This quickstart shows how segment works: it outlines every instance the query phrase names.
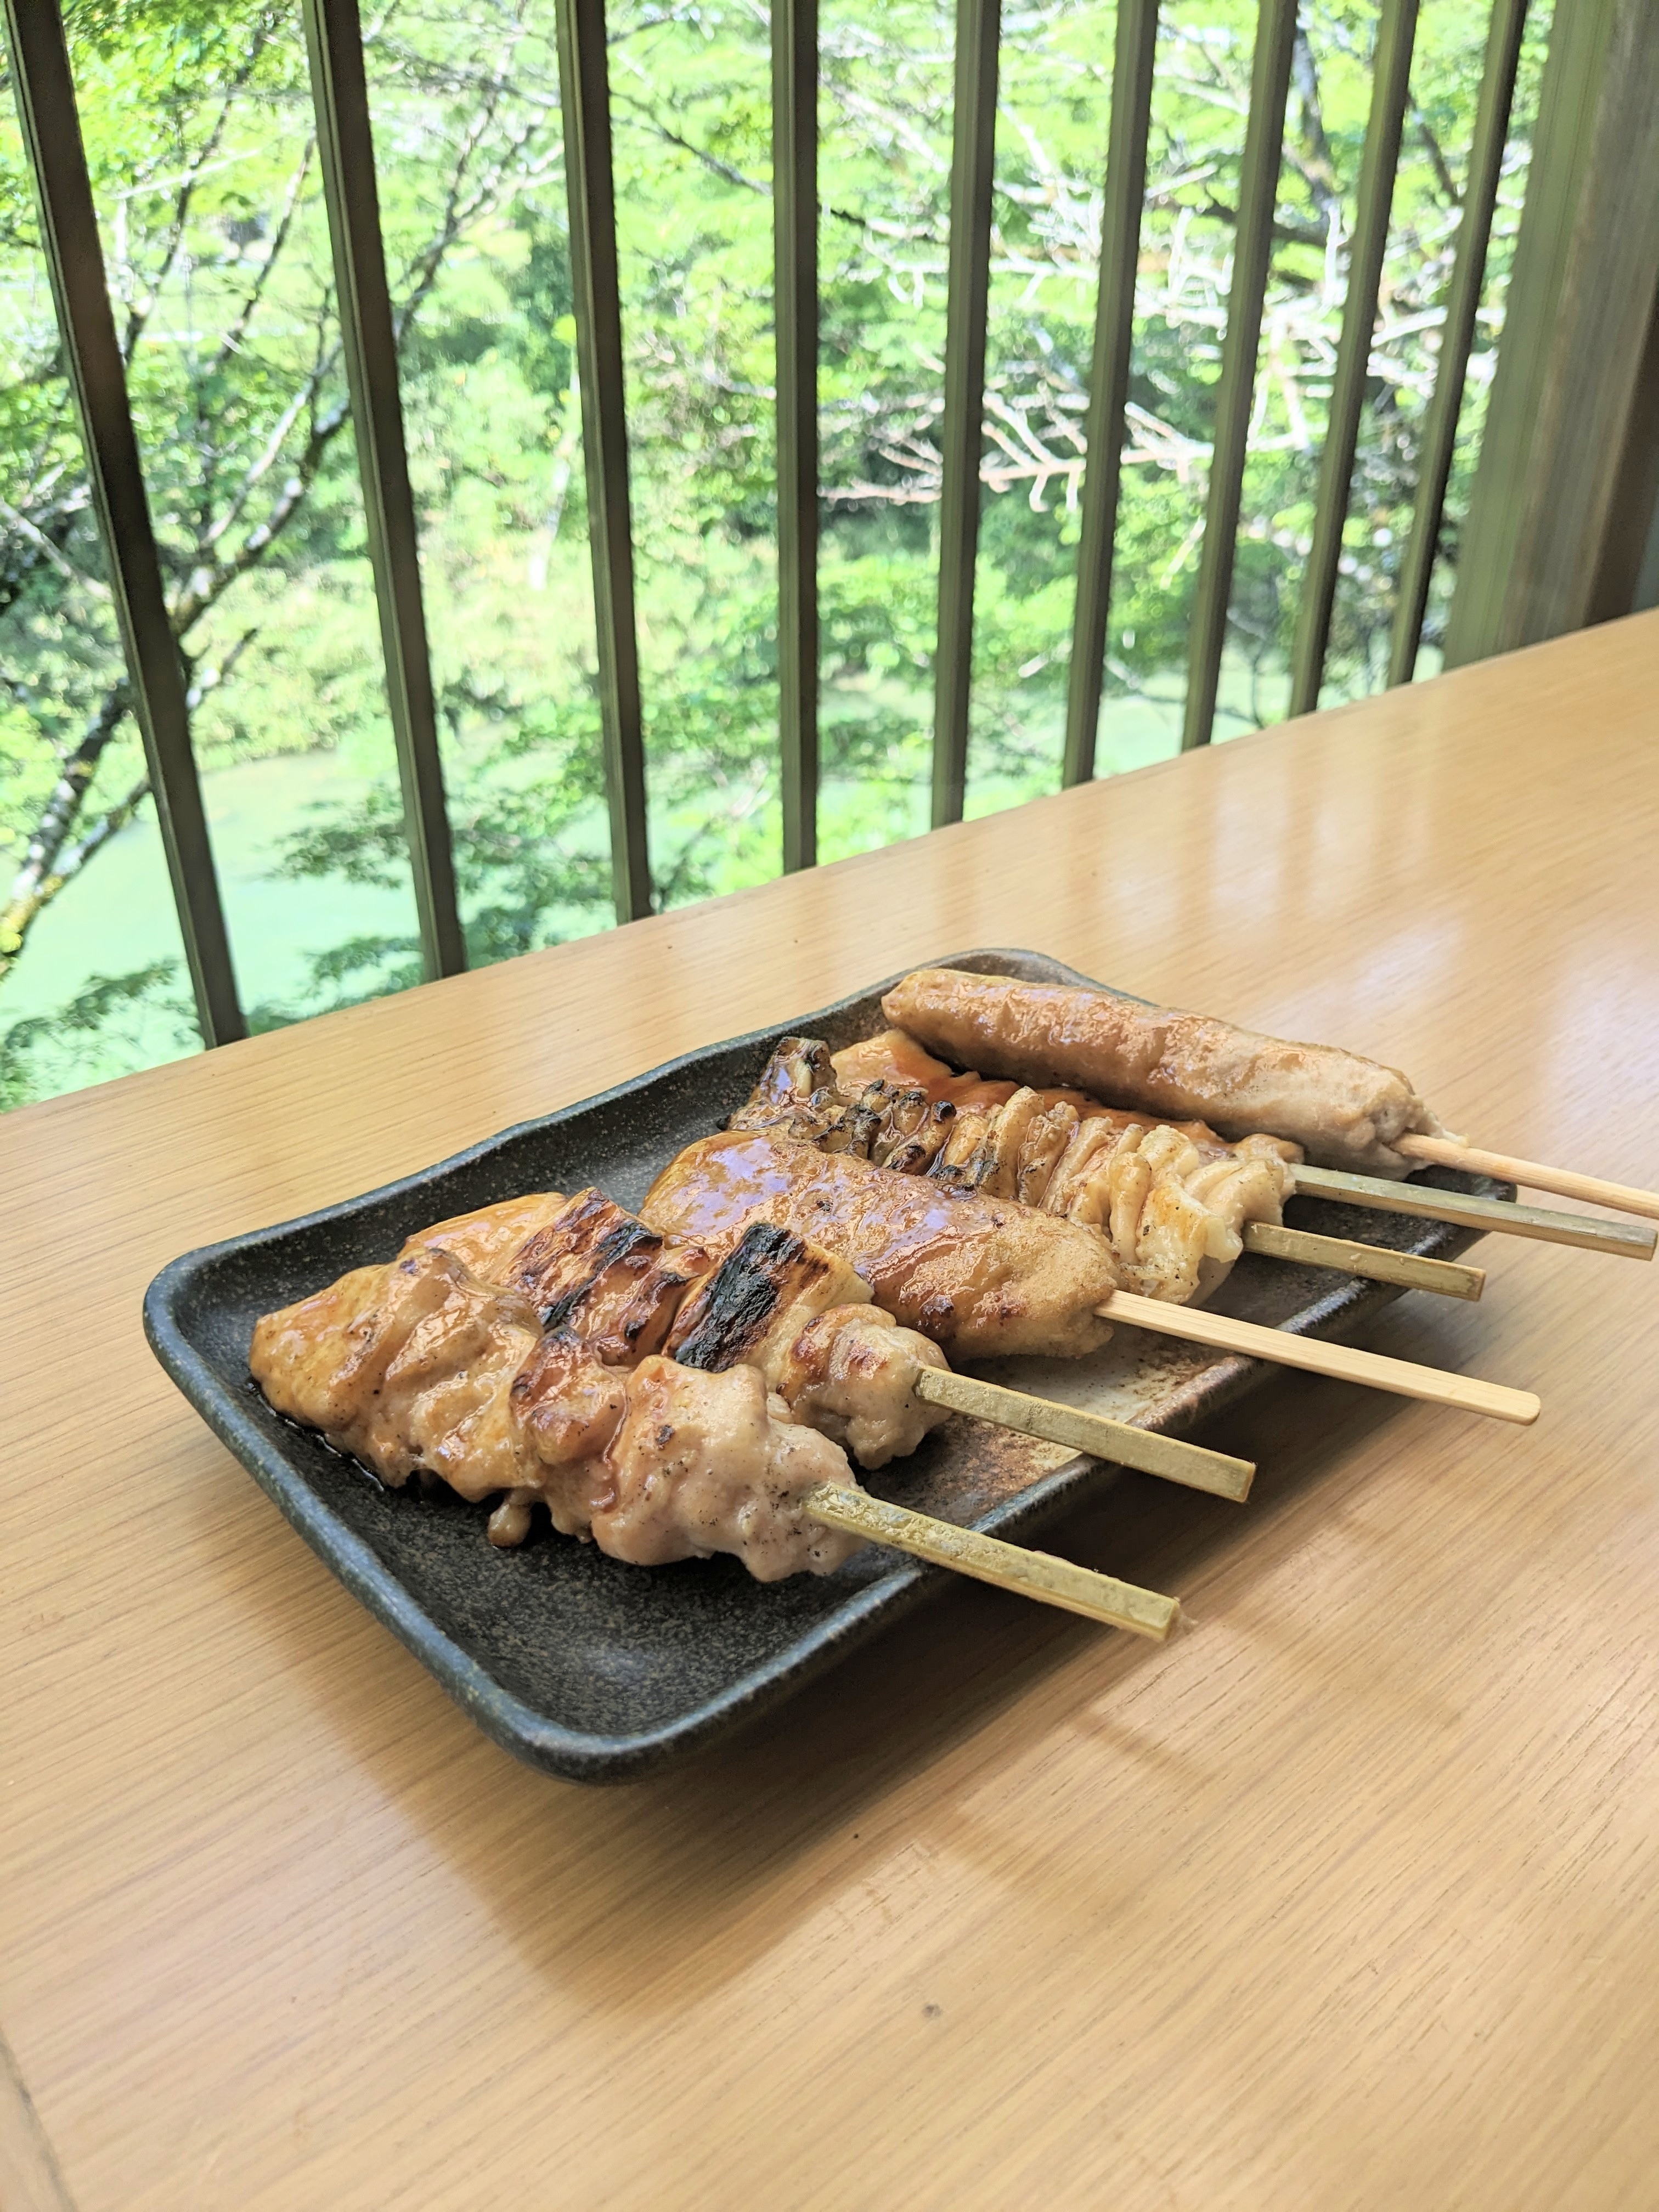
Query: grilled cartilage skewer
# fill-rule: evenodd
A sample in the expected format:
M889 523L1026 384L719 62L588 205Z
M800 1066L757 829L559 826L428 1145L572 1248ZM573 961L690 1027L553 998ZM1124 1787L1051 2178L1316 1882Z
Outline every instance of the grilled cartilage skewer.
M1223 1132L1265 1129L1297 1142L1316 1166L1399 1178L1421 1159L1659 1219L1659 1193L1478 1149L1447 1128L1401 1072L1338 1048L1289 1042L1211 1018L1146 1004L1097 988L1037 984L1000 976L933 968L912 973L883 999L887 1019L955 1061L1033 1085L1070 1084L1161 1113L1200 1115Z
M1112 1245L1130 1289L1174 1303L1191 1304L1210 1297L1243 1249L1468 1299L1480 1296L1485 1271L1283 1227L1282 1206L1293 1188L1295 1146L1257 1135L1231 1145L1201 1123L1170 1124L1103 1106L1077 1091L1028 1088L953 1073L902 1033L890 1031L831 1056L822 1041L793 1036L781 1041L749 1100L726 1122L730 1128L776 1127L829 1151L848 1150L886 1166L1026 1202L1097 1230Z
M469 1254L476 1273L518 1290L556 1325L597 1346L605 1360L625 1364L640 1352L663 1351L687 1366L721 1368L740 1359L759 1367L794 1417L823 1431L868 1469L915 1449L925 1432L954 1411L1240 1503L1249 1494L1254 1463L1086 1411L954 1374L931 1337L896 1323L852 1268L812 1241L763 1223L749 1224L736 1240L665 1240L594 1190L569 1200L516 1200L417 1232L404 1250L431 1245Z
M769 1130L723 1133L693 1142L657 1179L641 1207L642 1218L665 1235L709 1237L763 1219L810 1236L854 1267L886 1308L946 1346L974 1358L1034 1352L1078 1357L1104 1341L1087 1326L1115 1318L1152 1331L1211 1342L1224 1326L1229 1348L1282 1364L1332 1371L1338 1354L1346 1380L1527 1424L1540 1412L1536 1395L1356 1349L1313 1343L1285 1331L1198 1314L1124 1292L1115 1282L1103 1297L1095 1287L1115 1267L1106 1242L1075 1224L1018 1203L941 1189L924 1178L895 1175L852 1154L830 1154Z
M249 1363L269 1401L398 1487L413 1474L443 1480L473 1500L505 1490L489 1527L498 1544L522 1540L532 1502L545 1502L559 1530L592 1540L618 1559L646 1565L729 1551L763 1581L805 1570L826 1574L871 1540L1103 1622L1162 1641L1179 1613L1175 1601L1083 1568L880 1504L860 1491L839 1447L816 1429L779 1417L761 1370L743 1362L711 1372L649 1353L628 1370L605 1365L574 1335L539 1333L538 1316L520 1293L471 1276L450 1249L416 1243L391 1264L356 1270L313 1297L260 1321ZM472 1249L491 1246L496 1224L486 1224Z

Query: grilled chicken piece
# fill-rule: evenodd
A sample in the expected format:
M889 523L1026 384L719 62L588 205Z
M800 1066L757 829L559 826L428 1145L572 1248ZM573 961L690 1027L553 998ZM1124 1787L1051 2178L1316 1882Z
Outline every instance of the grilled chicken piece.
M508 1199L416 1231L403 1246L404 1256L425 1248L450 1251L470 1273L486 1281L495 1279L496 1267L559 1214L568 1201L557 1192Z
M669 1249L662 1238L593 1188L574 1195L514 1252L496 1263L496 1279L524 1297L539 1313L544 1330L573 1329L602 1361L625 1365L661 1349L687 1291L717 1263L718 1252L696 1243Z
M762 1581L801 1571L830 1571L860 1540L822 1528L802 1512L801 1499L816 1483L854 1484L844 1455L829 1437L789 1419L756 1368L703 1374L653 1355L629 1371L605 1367L569 1335L542 1336L535 1312L518 1293L471 1278L449 1250L422 1249L384 1266L357 1270L325 1291L258 1322L249 1366L275 1409L318 1429L394 1487L416 1473L441 1477L471 1500L505 1491L489 1528L497 1543L521 1541L535 1500L545 1499L561 1530L592 1540L614 1557L643 1565L731 1551Z
M947 1413L914 1395L917 1367L946 1364L932 1342L872 1309L869 1288L848 1265L783 1231L756 1224L717 1267L709 1244L667 1242L592 1189L568 1200L519 1252L495 1255L495 1279L532 1298L550 1331L575 1339L610 1366L627 1366L658 1349L689 1366L714 1371L741 1362L758 1367L795 1418L845 1443L863 1467L876 1467L911 1450ZM822 1316L807 1354L793 1358L797 1338ZM473 1218L460 1217L444 1230L465 1236Z
M248 1364L275 1410L323 1432L329 1444L357 1458L392 1486L402 1486L415 1472L440 1477L471 1501L538 1480L538 1457L511 1407L511 1386L538 1341L538 1317L521 1298L472 1278L449 1250L422 1249L387 1264L355 1270L324 1291L258 1322Z
M1310 1159L1328 1167L1402 1177L1415 1164L1392 1146L1405 1133L1448 1134L1437 1117L1400 1071L1335 1048L1285 1042L1208 1018L1141 1004L1097 989L1034 984L1005 977L933 968L910 975L882 1000L887 1019L949 1059L1029 1085L1073 1084L1160 1115L1200 1115L1226 1136L1267 1131L1304 1147Z
M1094 1310L1121 1285L1119 1269L1104 1242L1074 1224L915 1176L897 1176L848 1154L829 1154L766 1131L723 1133L690 1145L659 1177L641 1210L647 1223L665 1236L704 1241L732 1233L752 1221L771 1222L836 1254L866 1279L880 1305L903 1323L967 1358L1039 1352L1075 1357L1099 1347L1110 1334Z
M871 1084L878 1081L906 1088L922 1088L934 1101L951 1103L960 1113L987 1111L1005 1103L1018 1086L1015 1082L988 1079L973 1073L957 1074L902 1030L890 1030L877 1037L854 1043L832 1054L831 1064L837 1093L845 1103L856 1103Z
M781 1345L769 1369L775 1387L794 1416L840 1444L863 1469L878 1468L915 1450L927 1432L948 1418L948 1409L921 1398L916 1392L917 1374L925 1366L943 1370L947 1364L936 1345L873 1304L830 1308Z
M757 1369L744 1364L712 1374L652 1354L629 1372L593 1367L581 1347L557 1336L546 1339L514 1389L515 1402L540 1449L558 1452L544 1492L561 1530L592 1540L611 1556L643 1566L730 1552L761 1582L801 1572L829 1573L851 1555L861 1540L823 1528L804 1513L801 1500L819 1482L856 1487L844 1454L830 1437L790 1419ZM609 1423L606 1440L596 1455L590 1445Z
M920 1367L944 1368L946 1363L935 1345L871 1304L868 1286L848 1265L783 1228L757 1222L746 1230L729 1256L684 1306L666 1348L684 1365L720 1369L740 1359L757 1367L797 1419L834 1438L866 1469L912 1452L948 1412L916 1396L915 1380Z

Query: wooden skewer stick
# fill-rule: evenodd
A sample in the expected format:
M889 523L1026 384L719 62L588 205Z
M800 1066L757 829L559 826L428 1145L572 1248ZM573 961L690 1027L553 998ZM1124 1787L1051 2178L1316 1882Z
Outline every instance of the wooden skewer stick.
M1250 1223L1243 1232L1246 1249L1273 1258L1328 1267L1372 1279L1470 1300L1479 1300L1486 1283L1485 1270L1359 1243L1263 1223Z
M1298 1165L1293 1170L1297 1190L1311 1195L1326 1196L1375 1210L1397 1212L1650 1261L1659 1243L1659 1231L1633 1223L1612 1223L1593 1217L1542 1210L1420 1184Z
M1403 1154L1440 1165L1483 1174L1527 1187L1659 1220L1659 1193L1476 1148L1444 1139L1423 1135L1407 1135L1396 1140L1395 1149Z
M1177 1601L1059 1559L922 1515L842 1486L821 1483L806 1493L803 1507L812 1519L1052 1606L1162 1642L1180 1615Z
M1247 1498L1255 1469L1254 1463L1080 1409L949 1370L918 1369L915 1393L926 1401L1237 1503Z
M1097 1311L1109 1320L1401 1395L1529 1425L1542 1408L1536 1395L1319 1339L1308 1338L1200 1310L1180 1307L1119 1291Z

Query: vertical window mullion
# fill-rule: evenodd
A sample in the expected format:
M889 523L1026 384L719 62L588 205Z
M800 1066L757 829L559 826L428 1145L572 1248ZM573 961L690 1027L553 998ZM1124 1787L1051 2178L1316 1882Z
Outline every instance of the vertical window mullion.
M1391 686L1410 680L1415 668L1437 551L1471 348L1482 289L1527 14L1528 0L1494 0L1434 387L1425 418L1411 529L1397 584L1388 681Z
M1290 710L1292 714L1312 711L1318 704L1326 659L1400 152L1418 13L1418 0L1384 0L1373 65L1373 89L1364 148L1343 317L1317 489L1313 542L1302 580L1292 650Z
M16 106L37 197L56 312L125 661L204 1042L212 1048L246 1035L191 737L184 665L169 616L112 313L61 15L56 0L4 0Z
M1119 0L1109 134L1103 198L1098 285L1086 432L1086 453L1062 779L1068 787L1093 777L1109 620L1158 27L1159 0Z
M1260 0L1248 121L1241 173L1238 215L1200 569L1190 632L1189 667L1182 739L1183 751L1208 743L1212 735L1230 602L1260 335L1271 255L1278 182L1297 9L1297 0Z
M775 236L780 718L783 860L787 872L816 863L818 777L818 638L817 562L818 525L817 346L817 0L772 0L773 174Z
M459 914L422 588L417 531L410 480L399 387L396 337L386 278L357 0L303 0L302 6L354 431L379 614L390 714L398 766L423 964L428 979L460 971L467 963Z
M603 0L557 0L558 52L584 453L593 580L605 781L610 814L614 903L619 923L650 913L652 901L637 640L605 8Z
M963 811L973 652L974 592L980 514L984 381L1000 33L1000 0L958 0L957 13L938 611L932 818L935 827L961 819Z

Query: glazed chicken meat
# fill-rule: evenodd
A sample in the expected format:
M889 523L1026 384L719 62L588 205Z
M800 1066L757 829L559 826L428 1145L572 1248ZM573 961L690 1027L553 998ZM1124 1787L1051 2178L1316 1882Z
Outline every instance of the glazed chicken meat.
M471 1277L450 1251L426 1249L367 1269L257 1324L249 1365L270 1402L399 1488L413 1475L441 1479L471 1500L503 1491L490 1534L505 1544L523 1540L533 1502L544 1502L561 1532L592 1540L613 1557L642 1565L732 1552L759 1580L835 1567L857 1544L806 1517L800 1501L817 1483L852 1484L845 1455L826 1437L791 1419L752 1367L708 1374L653 1354L629 1370L606 1366L574 1336L545 1335L522 1296Z
M1265 1131L1295 1142L1318 1165L1400 1178L1415 1164L1393 1146L1405 1134L1448 1135L1438 1118L1400 1071L1336 1048L1292 1042L1249 1031L1218 1019L1146 1005L1099 989L1043 984L947 969L927 969L908 975L882 1002L888 1021L951 1061L1029 1085L1072 1085L1124 1106L1172 1117L1199 1116L1227 1137Z
M842 1445L869 1466L914 1448L945 1413L915 1395L919 1368L945 1364L937 1347L872 1306L868 1288L846 1265L786 1231L761 1224L720 1244L666 1240L596 1192L514 1200L417 1231L392 1263L364 1268L257 1324L249 1365L270 1402L394 1486L441 1480L472 1500L501 1492L489 1532L502 1546L521 1542L540 1502L557 1528L637 1565L731 1552L760 1579L833 1569L858 1543L808 1518L800 1502L818 1482L853 1483Z
M1095 1310L1122 1285L1120 1269L1106 1241L1071 1220L921 1176L895 1175L854 1151L825 1152L770 1127L729 1130L692 1143L659 1176L641 1208L644 1220L666 1237L700 1241L731 1234L754 1222L769 1222L831 1250L869 1285L880 1307L963 1358L1042 1352L1076 1357L1099 1347L1111 1332Z

